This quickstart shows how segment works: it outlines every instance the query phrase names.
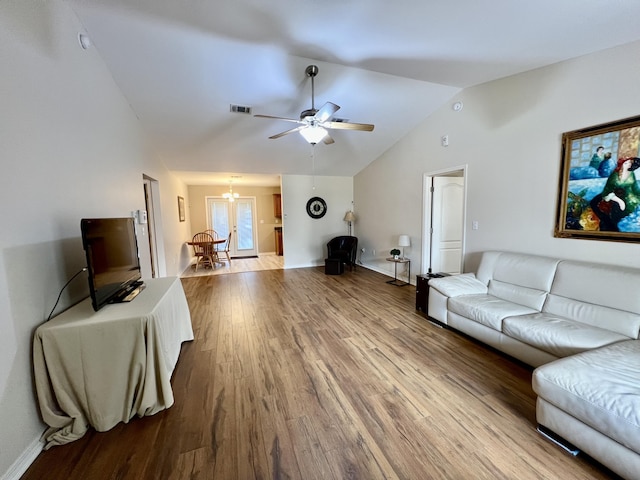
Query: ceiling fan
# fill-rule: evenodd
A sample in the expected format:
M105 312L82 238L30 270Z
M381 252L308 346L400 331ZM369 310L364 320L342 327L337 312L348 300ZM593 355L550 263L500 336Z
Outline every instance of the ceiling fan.
M305 70L305 75L311 78L312 93L311 100L311 109L302 111L300 115L300 119L295 119L273 116L256 114L255 117L282 120L299 124L299 126L274 135L269 137L269 139L276 139L294 132L299 132L310 144L314 145L321 140L326 144L330 144L335 143L327 131L327 129L336 129L366 131L372 131L375 125L369 124L352 123L343 121L332 121L332 116L339 110L339 106L330 102L325 103L320 109L316 110L314 100L314 79L318 73L318 67L314 65L310 65Z

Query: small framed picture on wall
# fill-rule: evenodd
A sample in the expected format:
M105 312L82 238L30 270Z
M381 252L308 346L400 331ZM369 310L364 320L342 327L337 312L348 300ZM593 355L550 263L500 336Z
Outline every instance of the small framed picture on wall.
M177 197L178 201L178 213L180 223L185 221L185 207L184 198L180 196Z

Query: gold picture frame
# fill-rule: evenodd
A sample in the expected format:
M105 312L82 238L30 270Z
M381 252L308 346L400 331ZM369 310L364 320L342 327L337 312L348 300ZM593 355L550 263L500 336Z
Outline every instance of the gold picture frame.
M185 219L185 207L184 198L180 196L178 196L178 209L179 221L184 223Z
M640 166L640 115L604 124L564 133L562 137L562 153L556 224L554 236L560 238L576 238L612 241L635 242L640 241L640 184L637 180L635 172Z

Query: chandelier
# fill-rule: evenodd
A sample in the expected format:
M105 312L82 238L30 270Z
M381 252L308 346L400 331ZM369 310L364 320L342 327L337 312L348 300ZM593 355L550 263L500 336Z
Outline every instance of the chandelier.
M233 192L232 187L231 180L229 183L229 192L227 193L223 193L223 198L225 198L230 202L234 202L236 198L239 198L239 194Z

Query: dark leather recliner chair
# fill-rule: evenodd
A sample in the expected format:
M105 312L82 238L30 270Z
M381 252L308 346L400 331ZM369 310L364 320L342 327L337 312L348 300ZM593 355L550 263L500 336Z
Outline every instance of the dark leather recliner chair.
M356 260L358 239L354 236L339 236L332 239L327 243L328 257L330 259L335 259L340 260L344 263L349 265L350 269L353 269L356 265Z

